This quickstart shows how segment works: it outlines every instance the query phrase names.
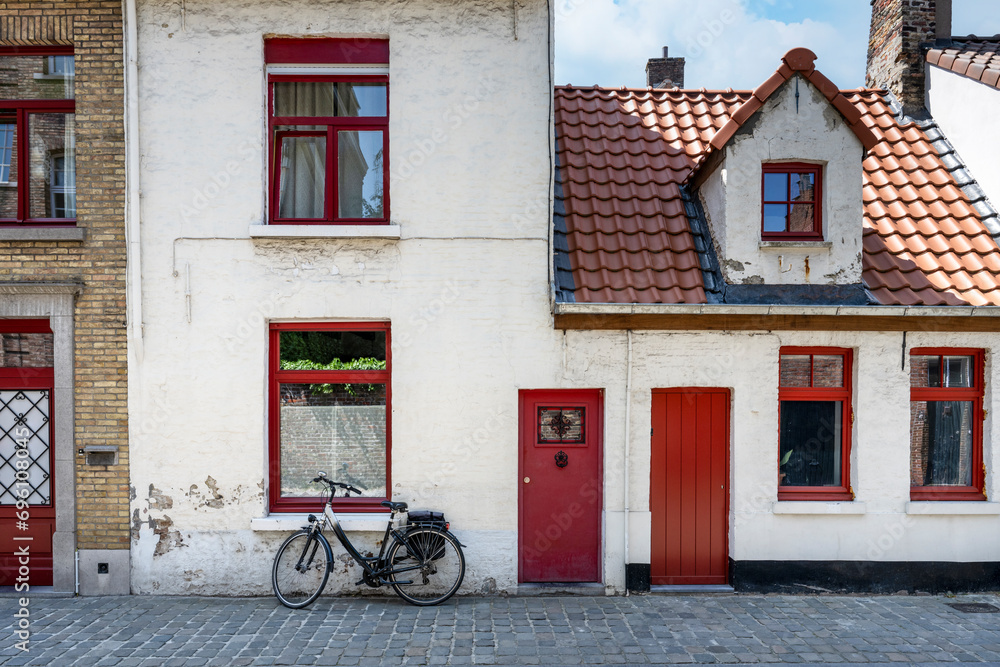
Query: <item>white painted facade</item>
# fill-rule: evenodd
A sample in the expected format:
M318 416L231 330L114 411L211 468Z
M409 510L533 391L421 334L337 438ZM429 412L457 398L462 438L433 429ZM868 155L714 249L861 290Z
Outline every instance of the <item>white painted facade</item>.
M467 549L466 594L517 590L518 390L539 388L604 389L603 583L608 593L625 592L624 562L650 562L649 466L651 389L683 386L729 387L732 391L730 558L766 560L999 560L1000 503L964 503L930 508L908 502L908 356L899 333L634 333L629 360L628 332L554 330L549 267L551 152L550 16L542 0L509 3L503 0L421 0L397 5L365 0L326 5L301 0L280 4L235 0L177 3L165 0L138 2L138 152L141 163L140 248L141 324L130 367L133 593L266 595L275 547L303 518L271 515L267 506L267 330L270 321L390 321L392 328L392 499L444 511ZM390 48L391 225L378 228L266 229L266 127L263 40L266 35L388 36ZM777 503L778 351L782 345L836 345L855 349L852 479L855 503ZM838 117L831 120L810 92L802 96L802 132L816 145L834 183L827 190L834 244L812 271L858 282L860 239L861 146ZM750 212L750 195L727 194L727 247L761 257L737 222L759 231L759 213ZM993 348L996 336L913 333L905 345ZM984 425L988 495L998 497L993 446L1000 434L992 409ZM354 592L359 573L334 544L338 564L327 592ZM360 516L345 525L360 542L374 546L378 517ZM760 148L740 139L727 157L729 170L760 157ZM1000 372L987 354L987 407ZM808 145L784 147L782 157L806 158ZM775 275L765 258L745 275ZM775 103L787 114L787 92ZM759 194L759 168L750 189Z
M995 205L1000 199L1000 165L996 159L997 147L1000 143L1000 90L991 86L929 63L926 67L926 106L988 197Z
M719 251L720 266L728 283L735 284L855 284L861 281L862 220L863 145L839 113L813 85L796 74L767 100L760 111L745 123L724 148L724 161L706 180L701 189L706 215ZM823 170L822 205L823 240L814 242L761 241L761 165L772 162L801 162L821 165Z

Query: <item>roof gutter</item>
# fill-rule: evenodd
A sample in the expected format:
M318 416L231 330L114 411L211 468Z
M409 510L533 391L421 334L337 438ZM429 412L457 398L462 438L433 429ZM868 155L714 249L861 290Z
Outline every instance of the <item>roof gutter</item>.
M554 325L556 329L595 330L728 330L885 331L1000 332L1000 306L948 306L944 307L882 306L717 305L713 304L599 304L556 303L554 310Z

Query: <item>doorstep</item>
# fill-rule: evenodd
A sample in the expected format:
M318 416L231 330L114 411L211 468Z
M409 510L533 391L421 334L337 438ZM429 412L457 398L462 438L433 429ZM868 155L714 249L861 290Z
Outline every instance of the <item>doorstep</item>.
M730 594L735 592L733 587L729 585L654 585L650 587L650 593L670 594L674 595L697 594Z
M42 598L70 598L75 597L75 593L69 592L56 591L53 586L30 586L29 591L17 592L14 586L0 586L0 598L17 598L26 597L31 598L35 597Z
M519 583L515 595L520 596L541 596L564 595L592 596L605 594L605 585L599 582L575 583L558 583Z

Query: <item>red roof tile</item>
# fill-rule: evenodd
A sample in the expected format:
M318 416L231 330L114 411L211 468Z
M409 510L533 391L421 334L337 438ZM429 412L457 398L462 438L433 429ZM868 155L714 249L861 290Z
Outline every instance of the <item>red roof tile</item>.
M1000 35L989 38L973 37L954 37L955 47L932 49L928 51L926 58L929 63L982 82L990 86L1000 88Z
M774 84L773 77L755 91L618 89L560 87L555 90L558 159L569 256L577 302L646 303L706 303L706 297L698 254L679 189L738 113ZM858 114L855 125L870 133L874 142L863 164L865 180L859 192L864 202L863 282L880 302L889 305L1000 305L1000 250L918 125L901 123L893 114L881 90L838 91ZM779 72L783 78L803 65L805 54L789 53Z

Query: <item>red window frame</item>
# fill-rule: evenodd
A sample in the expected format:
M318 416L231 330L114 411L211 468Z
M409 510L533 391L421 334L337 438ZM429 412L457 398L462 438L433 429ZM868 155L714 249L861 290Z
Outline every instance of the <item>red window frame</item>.
M384 383L386 387L386 416L385 497L367 497L335 498L334 506L338 512L353 512L386 511L379 503L391 499L391 341L390 322L296 322L292 323L271 323L269 329L269 441L268 451L269 507L271 512L307 512L322 511L323 505L318 493L316 497L282 497L280 479L280 385L286 383ZM308 371L280 369L280 334L284 331L385 331L386 370L373 371Z
M14 120L16 126L14 151L17 156L16 165L11 164L11 171L17 172L17 216L13 218L0 218L0 226L41 227L71 227L76 225L76 218L30 218L30 173L28 142L28 119L30 115L38 113L56 113L75 114L75 99L71 100L0 100L0 120ZM74 46L47 46L21 47L0 47L0 56L74 56Z
M390 92L388 75L292 74L268 74L267 82L269 164L269 224L320 225L385 225L390 221L389 182L390 164L388 128L389 124ZM325 126L325 130L281 132L281 136L326 136L326 152L324 198L324 215L320 218L279 218L279 202L281 166L280 144L277 140L275 126ZM274 85L278 82L340 82L383 83L386 88L386 115L382 117L322 117L274 116ZM382 153L383 185L382 218L347 218L339 216L338 141L340 131L376 131L382 134ZM268 65L295 64L360 64L383 65L388 63L388 41L371 39L275 39L265 42L265 55Z
M778 461L780 470L781 406L786 401L838 401L842 402L841 417L841 485L834 486L778 486L778 501L808 500L819 501L850 501L855 498L850 484L851 476L851 458L852 426L854 418L852 395L853 350L849 348L825 347L799 347L790 346L779 348L779 382ZM780 371L781 357L785 355L836 356L842 357L844 370L843 387L780 387ZM813 366L811 361L810 378L810 386L813 382Z
M761 192L761 239L782 240L823 241L822 212L822 186L823 166L817 164L797 162L783 162L779 163L762 163ZM813 204L813 228L811 232L769 232L764 230L765 214L765 204L786 204L790 213L792 204ZM790 178L793 173L813 173L815 184L813 201L781 201L765 199L765 182L766 174L785 174ZM789 181L787 188L790 198L791 194L791 185Z
M972 436L971 486L911 486L910 495L911 500L982 501L987 500L984 488L985 476L983 452L983 435L985 380L984 369L985 355L983 349L969 348L912 348L910 352L911 359L915 356L971 356L975 365L972 375L973 388L940 387L910 387L910 402L939 400L968 401L973 402Z

